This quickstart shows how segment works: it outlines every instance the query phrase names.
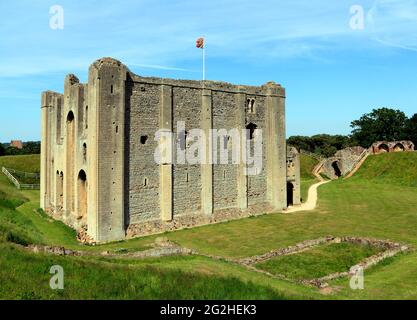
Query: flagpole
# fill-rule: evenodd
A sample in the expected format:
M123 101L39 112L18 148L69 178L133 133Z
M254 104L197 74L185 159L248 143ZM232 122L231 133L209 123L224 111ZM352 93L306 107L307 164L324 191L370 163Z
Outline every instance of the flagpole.
M206 46L205 42L205 38L203 35L204 43L203 41L202 54L202 59L203 75L203 81L205 81L205 44Z

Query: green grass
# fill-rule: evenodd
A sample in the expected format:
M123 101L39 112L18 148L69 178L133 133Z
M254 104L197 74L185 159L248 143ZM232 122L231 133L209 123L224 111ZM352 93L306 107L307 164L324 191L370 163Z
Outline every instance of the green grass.
M284 275L285 277L296 280L309 279L316 279L334 273L348 271L350 267L360 262L365 258L374 255L382 250L370 246L350 243L327 244L316 247L300 253L276 257L256 265L257 268L267 271L272 274Z
M312 173L312 172L314 168L318 163L318 161L314 158L310 156L304 154L300 154L300 166L301 188L301 200L302 202L306 202L308 197L308 190L311 185L318 182L316 178Z
M301 179L308 180L315 179L315 177L312 173L314 167L318 164L318 160L310 156L304 154L300 154L300 175Z
M382 155L370 155L355 176L355 179L366 180L375 183L383 183L412 187L417 187L417 152L400 152L396 153L390 153Z
M194 272L185 272L178 269L173 270L147 265L129 265L69 257L29 254L10 245L0 245L0 277L2 285L0 287L0 298L5 299L173 299L268 299L282 299L286 296L269 287L243 281L231 276L219 276ZM51 290L49 286L50 275L49 271L52 265L61 265L64 270L64 290Z
M2 167L11 168L16 170L34 173L36 172L40 172L40 157L39 153L34 155L30 155L8 156L0 156L0 168Z
M99 246L80 246L75 239L75 232L63 224L52 220L37 210L39 206L39 191L17 191L4 176L0 176L0 239L3 243L0 248L0 280L2 284L0 297L19 298L23 297L56 298L61 297L47 288L49 266L56 261L65 265L70 271L68 280L75 279L61 294L63 298L104 298L180 297L251 298L324 298L316 289L269 277L230 263L201 257L150 259L142 261L106 261L102 258L76 258L35 255L10 247L10 240L21 238L28 242L61 245L71 248L94 251L115 250L126 248L131 251L147 248L157 236L146 237ZM417 188L414 182L417 162L416 153L397 153L369 157L362 168L351 179L334 181L320 187L318 206L314 211L285 214L272 214L172 232L164 235L175 242L203 253L227 257L246 257L295 244L302 241L328 235L370 237L408 243L415 247L417 243ZM417 253L413 251L390 259L386 263L365 271L365 290L350 290L347 278L330 283L340 288L338 292L325 298L352 299L371 299L398 298L417 299ZM24 167L24 160L16 157L15 163L20 163L19 170L36 171ZM172 281L175 287L161 288L165 280ZM188 277L196 277L198 286L188 281ZM95 289L85 289L89 293L83 293L85 283ZM82 275L78 278L72 272ZM140 282L140 290L135 287ZM220 284L223 280L227 287ZM255 292L250 295L247 290Z

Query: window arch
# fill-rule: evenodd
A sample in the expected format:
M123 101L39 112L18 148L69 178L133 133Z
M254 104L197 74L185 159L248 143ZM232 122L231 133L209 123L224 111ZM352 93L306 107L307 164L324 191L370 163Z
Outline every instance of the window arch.
M87 214L87 176L85 171L84 170L80 170L78 176L77 182L78 208L78 217L84 218Z

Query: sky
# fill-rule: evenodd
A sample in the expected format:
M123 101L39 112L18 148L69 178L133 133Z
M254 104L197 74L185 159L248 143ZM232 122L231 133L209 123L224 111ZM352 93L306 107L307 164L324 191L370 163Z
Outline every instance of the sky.
M0 142L6 142L15 139L27 140L40 140L40 97L43 90L63 91L64 77L69 73L77 74L81 82L86 82L89 65L100 57L111 56L121 61L138 75L188 79L201 79L201 50L195 48L195 39L203 35L206 40L206 76L208 80L219 80L239 84L260 85L273 80L286 88L287 135L350 134L350 122L375 108L388 107L403 110L408 117L417 112L417 0L213 0L207 1L181 0L65 1L0 0ZM56 4L63 9L63 29L50 28L57 13L50 8Z

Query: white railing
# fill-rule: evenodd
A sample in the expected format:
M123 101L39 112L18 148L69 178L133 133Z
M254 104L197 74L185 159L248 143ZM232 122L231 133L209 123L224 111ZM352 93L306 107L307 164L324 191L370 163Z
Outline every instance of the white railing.
M28 178L33 178L37 179L39 178L39 174L35 173L29 173L3 167L2 166L2 171L8 178L16 187L17 189L22 190L36 190L40 189L40 185L38 184L23 184L19 182L19 181L12 173Z

